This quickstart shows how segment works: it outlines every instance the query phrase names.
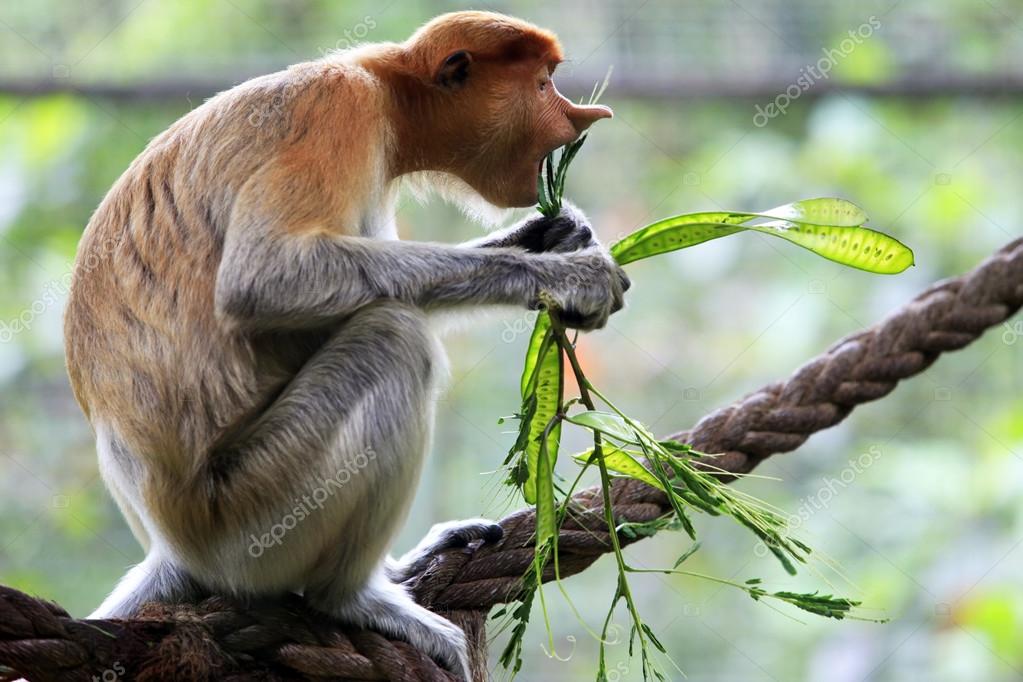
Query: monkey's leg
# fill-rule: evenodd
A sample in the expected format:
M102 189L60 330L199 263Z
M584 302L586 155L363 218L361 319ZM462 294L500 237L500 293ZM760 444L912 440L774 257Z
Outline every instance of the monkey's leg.
M138 489L138 466L135 458L106 426L98 425L96 430L100 469L107 486L136 537L148 554L143 561L129 570L102 604L91 614L89 618L127 618L148 601L157 601L168 603L197 601L205 593L160 542L153 543L142 517L139 495L132 493Z
M461 674L466 681L471 680L465 632L451 622L415 603L402 586L391 581L381 569L371 577L370 582L354 593L333 593L329 586L307 595L313 606L320 608L330 604L329 612L342 621L360 627L368 627L404 639L420 650L441 661L451 670Z
M204 593L185 571L164 557L159 551L151 550L144 560L129 570L117 585L113 591L89 617L91 619L126 618L137 612L142 605L152 601L168 603L196 602Z
M419 308L382 299L356 310L308 361L272 405L245 432L214 455L212 480L218 488L211 497L217 518L240 531L222 534L223 545L211 548L195 575L217 588L252 589L258 594L285 589L301 589L310 606L350 624L376 629L404 639L460 671L465 659L464 634L455 625L414 603L403 588L388 581L383 571L385 553L408 509L428 446L434 408L436 375L443 360L426 316ZM260 545L249 544L248 538L260 539Z

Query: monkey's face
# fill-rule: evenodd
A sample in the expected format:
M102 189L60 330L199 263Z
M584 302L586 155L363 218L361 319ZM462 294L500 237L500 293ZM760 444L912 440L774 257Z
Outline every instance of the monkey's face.
M433 105L424 109L433 115L421 122L426 135L420 135L416 145L428 166L456 174L488 202L499 207L526 207L537 202L537 177L548 153L576 139L596 120L613 116L609 107L574 104L558 92L551 77L562 58L561 47L553 34L516 19L486 12L462 12L440 17L423 28L410 41L411 63L429 63Z
M515 168L515 173L509 173L508 195L502 199L509 206L528 206L537 203L537 179L546 156L551 152L575 140L596 121L613 115L610 108L600 105L576 105L558 91L553 80L554 65L544 65L518 86L521 91L521 100L526 110L520 131L524 139L520 147L508 150L508 169Z
M497 73L491 83L483 83L487 110L491 112L487 121L481 121L482 157L468 169L464 179L489 202L500 207L524 207L537 203L537 180L545 159L549 153L575 140L595 121L613 116L611 109L603 105L576 105L558 91L553 82L554 63L534 64L511 68L505 67L504 73Z

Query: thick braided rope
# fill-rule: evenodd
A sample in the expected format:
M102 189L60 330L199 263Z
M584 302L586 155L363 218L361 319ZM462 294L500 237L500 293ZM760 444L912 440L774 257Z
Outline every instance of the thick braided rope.
M151 606L133 621L78 621L55 605L0 586L0 680L5 667L35 681L108 679L115 675L139 680L346 679L369 680L448 680L452 677L411 646L374 633L345 629L307 611L297 599L255 608L215 597L195 606ZM941 353L965 347L984 331L1009 319L1023 304L1023 242L1022 238L1006 246L968 274L936 284L882 322L842 340L784 380L772 384L704 417L693 429L671 436L704 452L722 453L714 463L729 472L747 473L769 455L797 449L811 434L837 424L857 405L885 396L901 381L929 367ZM444 551L421 573L406 583L419 602L466 625L471 641L482 642L484 617L492 606L515 598L533 557L532 538L535 520L532 510L521 510L501 520L506 537L497 544ZM579 512L566 521L559 538L561 572L564 577L581 571L610 549L608 530L601 517L599 490L589 489L576 494ZM631 479L615 481L612 500L618 521L644 522L668 512L663 494Z
M217 597L196 605L167 606L152 604L131 621L85 621L72 619L61 607L0 586L0 667L11 668L14 674L0 679L25 677L32 681L132 679L141 682L163 680L248 680L347 679L416 682L423 680L449 681L456 679L406 642L391 640L375 632L346 629L305 609L297 597L276 604L253 607Z

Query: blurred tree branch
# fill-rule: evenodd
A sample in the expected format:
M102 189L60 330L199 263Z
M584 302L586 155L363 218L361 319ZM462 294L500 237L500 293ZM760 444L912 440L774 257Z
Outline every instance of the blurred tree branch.
M125 83L96 81L80 82L67 78L24 79L0 77L0 94L20 96L40 96L67 94L127 101L161 100L187 98L200 101L258 74L240 72L236 75L153 78L143 82ZM940 96L994 97L1023 93L1023 74L988 75L942 74L938 75L916 75L875 84L843 83L837 80L819 80L799 96L811 99L836 93L922 98ZM614 76L615 96L645 99L673 99L683 97L757 99L773 99L793 85L792 79L734 78L716 78L694 74L674 74L667 76L634 74ZM559 73L559 88L567 92L589 92L593 83L601 80L602 74Z

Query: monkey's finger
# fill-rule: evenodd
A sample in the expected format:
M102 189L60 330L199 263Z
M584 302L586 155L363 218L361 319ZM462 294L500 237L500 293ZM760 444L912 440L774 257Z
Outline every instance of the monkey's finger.
M493 544L498 542L504 538L504 530L502 526L496 523L492 523L486 530L482 540L487 544Z
M573 235L574 244L581 247L596 245L596 241L593 233L590 227L585 225L577 226Z
M577 310L570 308L563 308L559 314L560 320L569 328L585 330L591 328L587 323L587 317Z
M631 287L631 280L621 268L619 268L618 273L619 279L621 283L622 291L624 292L628 291Z
M464 547L475 541L480 540L487 542L496 542L503 538L504 531L500 525L485 519L474 519L466 521L455 522L444 530L442 535L437 544L444 548L459 548Z

